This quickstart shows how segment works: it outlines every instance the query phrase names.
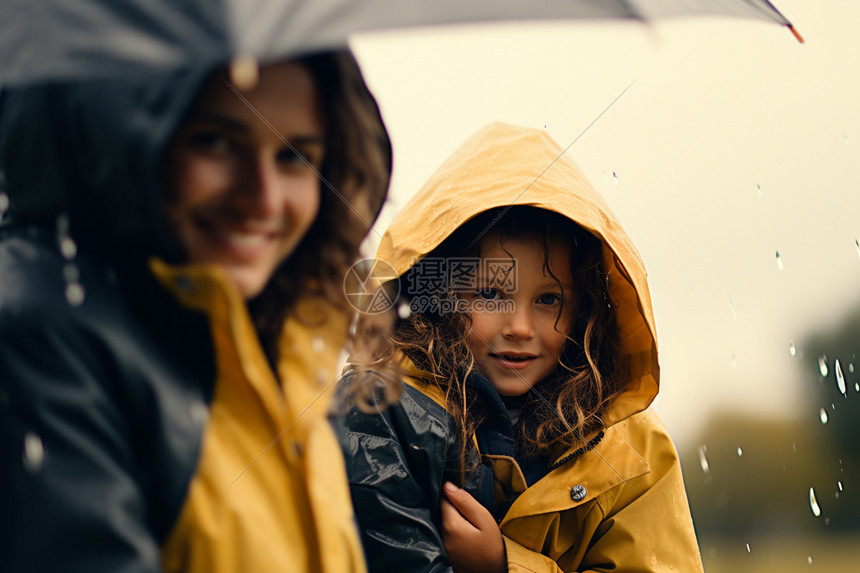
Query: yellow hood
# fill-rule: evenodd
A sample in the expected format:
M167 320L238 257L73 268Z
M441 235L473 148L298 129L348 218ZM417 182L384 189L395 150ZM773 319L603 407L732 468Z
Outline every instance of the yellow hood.
M562 148L543 131L494 122L480 130L450 156L400 212L383 237L376 257L391 264L399 277L439 245L462 224L485 210L511 205L526 205L554 211L569 218L602 240L606 270L610 280L609 293L616 311L621 331L622 352L628 361L631 379L624 393L618 397L606 413L605 424L610 425L647 408L658 392L659 380L656 332L644 265L638 252L606 203L575 164L564 155Z

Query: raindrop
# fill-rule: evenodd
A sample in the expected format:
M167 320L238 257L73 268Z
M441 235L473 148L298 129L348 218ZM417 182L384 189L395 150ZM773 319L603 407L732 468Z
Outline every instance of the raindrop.
M810 566L812 564L813 560L812 556L808 556L807 558L807 562Z
M855 238L855 245L857 250L858 256L859 258L860 256L860 240L859 240Z
M618 176L614 170L612 173L612 176L616 185L619 183Z
M843 485L841 481L838 481L837 484L838 489L841 493L843 490Z
M796 356L796 352L797 352L795 344L791 341L789 347L789 351L791 356Z
M206 404L200 400L195 400L190 404L189 411L192 421L198 424L202 424L206 422L209 414L209 410Z
M398 315L401 319L405 320L411 316L411 308L409 304L404 301L399 304L397 310Z
M67 283L75 283L79 281L80 275L79 270L77 266L73 264L67 264L64 266L63 273L64 277Z
M70 237L66 236L61 238L59 242L60 248L62 254L65 259L69 260L73 259L76 255L77 251L77 247L74 241Z
M830 524L830 518L825 518L824 521L825 526L829 526Z
M708 461L707 456L707 445L703 445L698 447L698 452L700 464L702 469L703 473L708 474L710 470Z
M760 196L764 195L763 194L760 183L756 185L757 190L757 194Z
M795 454L797 450L796 446L796 443L793 442L792 445L793 451Z
M845 381L840 362L837 358L834 365L835 373L835 377L837 382L837 386L840 392L844 395L846 395L846 388Z
M776 258L776 263L778 271L782 271L784 267L783 261L778 251L777 250L775 254Z
M856 392L860 392L860 383L855 383L855 390Z
M70 305L75 306L79 306L84 302L85 294L83 287L78 283L72 283L67 285L65 292L66 298Z
M329 383L329 374L327 370L322 369L317 372L316 378L319 385L324 386Z
M822 377L826 378L828 374L827 359L826 355L824 355L819 357L818 361L819 363L819 370Z
M850 362L848 368L850 373L854 373L854 366L853 362Z
M325 342L322 337L317 336L313 338L312 344L312 348L315 353L322 353L325 349Z
M746 543L746 549L749 554L751 552L751 548L749 543Z
M69 219L67 215L60 215L57 220L57 231L60 236L64 237L68 235L69 227L70 223Z
M821 514L821 510L818 504L815 493L813 487L809 487L809 501L810 507L812 512L815 517L819 517Z
M821 423L823 424L827 424L828 420L828 415L825 409L821 407L819 414Z
M24 437L24 445L23 462L25 469L32 473L35 473L40 470L44 462L45 456L45 452L43 444L39 436L31 432L27 432Z
M743 451L741 447L738 447L737 450L737 454L740 458L742 456L743 452Z

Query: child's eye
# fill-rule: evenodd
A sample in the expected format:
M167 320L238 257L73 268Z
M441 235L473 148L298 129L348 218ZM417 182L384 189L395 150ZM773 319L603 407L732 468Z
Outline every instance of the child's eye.
M301 165L305 163L304 159L297 149L288 147L280 151L277 155L277 159L279 163L290 164L297 164Z
M295 145L283 148L277 155L278 162L287 166L295 166L300 167L309 166L320 170L324 153L322 145Z
M499 295L498 291L494 289L490 288L484 288L477 291L477 295L485 299L490 300L496 299Z
M537 303L549 306L554 306L561 303L562 299L561 296L555 293L548 293L540 295L537 299Z

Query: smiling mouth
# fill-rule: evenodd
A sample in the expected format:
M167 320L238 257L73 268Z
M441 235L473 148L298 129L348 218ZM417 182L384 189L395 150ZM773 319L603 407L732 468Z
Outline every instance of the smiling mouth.
M538 357L537 355L520 353L491 353L490 357L495 360L503 366L516 369L523 368L533 363Z

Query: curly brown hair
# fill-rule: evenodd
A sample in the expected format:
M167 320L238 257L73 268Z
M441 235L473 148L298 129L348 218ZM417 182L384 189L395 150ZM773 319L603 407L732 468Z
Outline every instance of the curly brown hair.
M307 69L316 84L325 125L326 153L320 172L321 205L316 220L294 252L276 271L264 289L249 305L265 351L274 364L277 360L277 343L284 321L300 296L317 296L346 313L350 311L342 289L344 275L356 259L361 241L371 228L385 197L391 170L391 148L377 105L366 87L357 63L348 50L309 55L295 60Z
M608 276L605 271L601 241L572 221L555 212L528 206L515 206L485 211L463 225L424 259L480 256L481 239L487 232L500 239L523 238L538 241L543 247L545 272L557 280L549 265L549 242L556 237L564 238L571 246L570 272L574 278L578 313L565 340L556 370L525 395L522 411L522 422L518 427L517 442L530 455L557 455L568 448L581 445L604 425L602 416L609 403L622 392L626 383L625 367L620 358L620 337L615 311L608 294ZM446 396L447 408L456 421L463 445L468 443L484 416L474 389L466 380L478 367L466 336L470 323L470 315L462 313L415 312L398 326L391 337L392 347L413 361L416 366L430 375L428 382L438 387ZM400 279L403 292L408 292L417 281L410 280L410 273L422 273L421 261ZM447 287L435 294L444 300L455 296Z

